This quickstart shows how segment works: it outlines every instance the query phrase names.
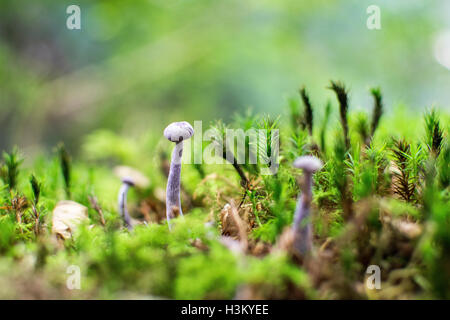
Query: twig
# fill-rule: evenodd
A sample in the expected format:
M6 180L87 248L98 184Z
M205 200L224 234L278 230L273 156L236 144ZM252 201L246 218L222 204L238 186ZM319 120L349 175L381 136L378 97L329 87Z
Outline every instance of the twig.
M92 207L99 215L101 224L104 226L106 225L106 221L105 221L102 209L98 202L98 198L92 195L89 195L88 198L90 203Z

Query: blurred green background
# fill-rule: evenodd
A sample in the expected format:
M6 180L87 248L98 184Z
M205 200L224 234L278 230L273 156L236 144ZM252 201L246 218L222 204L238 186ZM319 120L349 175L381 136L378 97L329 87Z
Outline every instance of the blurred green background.
M0 0L0 149L9 149L15 144L32 154L43 147L49 149L61 140L76 154L85 134L104 128L129 137L137 137L150 129L159 134L169 122L177 120L196 120L229 119L237 111L252 108L255 112L276 115L286 113L287 99L296 95L299 86L304 84L309 88L313 102L320 110L333 93L325 89L330 79L343 80L351 90L351 109L371 108L370 86L379 86L383 89L387 109L403 103L413 113L433 105L447 111L450 107L450 5L448 0L423 1L419 0L343 0L339 1L259 0L150 0L120 1ZM82 30L68 30L66 26L66 7L74 3L81 7ZM373 3L381 8L381 30L368 30L366 9Z

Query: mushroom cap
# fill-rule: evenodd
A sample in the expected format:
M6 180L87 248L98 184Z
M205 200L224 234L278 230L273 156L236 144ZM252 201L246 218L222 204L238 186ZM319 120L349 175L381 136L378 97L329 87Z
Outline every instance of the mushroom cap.
M174 142L178 142L189 139L194 133L194 129L193 128L188 122L183 121L181 122L176 122L172 123L165 128L164 132L164 136L170 141Z
M322 168L323 164L321 160L316 157L312 156L301 156L296 159L293 164L294 167L301 169L308 172L314 172Z
M114 172L117 177L121 179L122 182L139 188L143 188L143 189L149 186L150 182L148 178L143 174L137 170L133 168L126 166L118 166L114 168Z
M135 186L135 182L134 181L131 177L125 177L121 179L122 183L127 184L131 186Z
M64 239L71 238L73 233L75 232L80 224L86 221L89 221L88 214L88 208L76 202L72 201L59 201L55 207L52 214L52 233L56 234L60 236Z

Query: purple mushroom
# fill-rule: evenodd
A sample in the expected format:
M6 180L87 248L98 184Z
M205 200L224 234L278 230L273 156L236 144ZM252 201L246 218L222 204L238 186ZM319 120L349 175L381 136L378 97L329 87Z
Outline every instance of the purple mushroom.
M175 147L173 151L171 161L166 193L166 215L170 230L171 227L170 220L174 218L177 211L181 216L183 215L181 207L180 194L181 164L183 149L183 141L189 139L194 133L193 127L187 122L182 122L175 122L166 127L164 131L164 136L170 141L175 143Z
M126 166L119 166L114 168L114 173L121 179L122 183L118 196L118 207L120 215L122 218L126 227L130 230L133 228L133 220L130 216L127 209L127 197L128 191L130 187L134 187L144 189L150 184L150 182L145 175L134 169Z
M129 188L134 186L134 183L132 179L128 178L124 178L123 180L122 178L122 185L119 191L118 200L119 212L123 220L125 225L128 229L128 230L132 230L131 218L128 212L127 207L127 195Z
M312 179L313 173L320 169L323 164L321 160L312 156L303 156L298 158L294 161L293 166L303 170L304 176L304 182L301 189L301 193L298 199L294 219L293 229L294 237L294 250L302 256L310 252L312 245L312 227L310 217L312 194L312 185L313 181Z

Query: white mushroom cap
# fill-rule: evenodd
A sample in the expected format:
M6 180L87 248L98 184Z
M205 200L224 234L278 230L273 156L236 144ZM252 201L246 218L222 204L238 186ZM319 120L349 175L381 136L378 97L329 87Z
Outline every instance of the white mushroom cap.
M323 164L321 160L313 156L301 156L296 159L293 164L294 167L301 169L308 172L314 172L322 168Z
M149 186L150 182L148 178L143 174L139 171L133 168L126 166L118 166L114 168L114 172L117 177L120 178L123 183L125 183L144 189Z
M194 133L194 130L192 126L187 122L183 121L184 122L176 122L172 123L165 128L164 132L164 136L170 141L174 142L178 142L189 139Z
M89 220L88 215L88 208L76 202L72 201L59 201L55 207L52 214L52 233L56 234L60 236L64 239L71 238L72 234L76 231L80 224L84 222Z

